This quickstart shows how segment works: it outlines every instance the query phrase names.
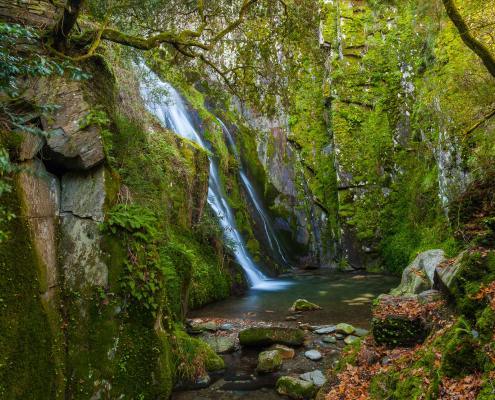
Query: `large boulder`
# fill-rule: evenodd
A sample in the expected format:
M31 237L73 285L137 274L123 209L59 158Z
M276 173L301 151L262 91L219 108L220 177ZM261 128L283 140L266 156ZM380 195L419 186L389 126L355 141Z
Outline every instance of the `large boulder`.
M299 400L305 400L314 398L317 388L313 383L305 380L293 377L287 376L282 376L277 380L276 387L277 393L287 396L292 399Z
M212 336L207 336L202 339L209 344L212 349L218 354L222 354L231 353L235 351L236 343L235 337L229 336L225 336L216 335Z
M271 350L269 351L265 351L259 354L257 368L257 372L262 373L269 373L274 372L280 369L282 365L282 357L279 351L275 350Z
M302 330L293 328L273 327L255 327L242 330L239 334L239 340L241 345L246 346L258 347L269 346L275 344L282 344L290 346L301 346L304 341L304 333Z
M411 264L404 269L400 285L391 291L391 294L395 296L412 295L418 294L426 290L432 289L434 285L435 273L435 269L446 260L444 251L439 249L434 250L430 250L419 254Z

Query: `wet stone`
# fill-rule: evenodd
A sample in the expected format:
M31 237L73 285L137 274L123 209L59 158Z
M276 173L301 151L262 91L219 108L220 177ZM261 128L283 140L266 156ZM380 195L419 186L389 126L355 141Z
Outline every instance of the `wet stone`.
M316 370L302 374L299 376L302 380L313 383L315 386L320 387L324 385L325 384L327 380L323 373L319 370Z
M324 336L322 339L322 340L324 343L333 344L337 343L337 339L333 336Z
M315 350L309 350L304 353L304 356L313 361L318 361L322 359L322 355L319 351Z

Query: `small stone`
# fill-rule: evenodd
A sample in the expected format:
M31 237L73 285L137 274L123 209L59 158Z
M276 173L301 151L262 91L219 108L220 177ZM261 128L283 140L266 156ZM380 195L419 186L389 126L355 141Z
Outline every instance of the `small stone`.
M336 330L336 326L334 325L330 326L321 327L315 330L315 333L318 334L326 335L332 333L334 333Z
M343 340L345 336L339 333L338 333L335 335L336 339L341 340Z
M299 376L302 380L313 383L315 386L319 387L323 386L326 382L327 380L323 373L319 370L313 370L315 371L304 373Z
M341 323L337 325L336 326L336 332L343 334L349 335L354 333L355 329L352 325L345 323Z
M322 359L322 355L319 351L315 350L309 350L304 353L304 356L313 361L318 361Z
M295 350L289 347L283 345L277 344L270 348L270 350L274 350L279 351L280 355L281 355L282 359L290 359L294 358L295 354Z
M367 335L368 335L369 331L365 329L360 328L356 328L354 334L355 335L359 337L363 337Z
M305 299L297 299L293 304L291 308L289 309L292 311L309 311L322 309L319 305L312 303Z
M324 336L322 339L323 342L326 343L334 344L337 343L337 339L333 336Z
M297 317L295 316L287 316L285 319L285 320L290 321L296 321L297 319Z
M230 331L234 330L234 325L230 323L225 323L221 325L220 325L219 329L223 331Z
M273 350L269 351L265 351L259 354L258 358L258 362L257 371L260 373L269 373L274 372L280 369L282 365L282 358L281 353L277 350Z
M360 338L359 337L352 335L348 335L344 340L345 344L350 345L360 340Z

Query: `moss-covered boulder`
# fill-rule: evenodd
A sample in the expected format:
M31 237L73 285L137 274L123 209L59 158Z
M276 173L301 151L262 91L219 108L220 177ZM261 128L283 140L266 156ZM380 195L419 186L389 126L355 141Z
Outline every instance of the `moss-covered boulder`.
M304 341L304 333L302 330L293 328L271 327L255 327L253 328L249 328L239 332L239 340L241 345L245 346L258 347L269 346L275 344L281 344L291 346L301 346Z
M258 359L257 372L262 373L269 373L274 372L280 369L282 365L282 357L280 352L276 350L272 350L270 351L265 351L259 354Z
M347 335L353 334L354 333L356 329L352 325L345 323L340 323L336 325L336 332L339 333Z
M305 400L314 398L317 390L316 386L311 382L306 381L298 378L287 376L283 376L278 379L276 385L276 389L279 394L287 396L292 399L301 400Z
M290 307L290 311L310 311L322 309L321 308L320 306L305 299L297 299L293 304L291 308Z
M372 333L376 343L382 345L393 347L403 347L412 346L418 343L422 343L428 334L428 330L422 307L416 298L400 297L386 295L380 297L378 304L373 308L372 329Z

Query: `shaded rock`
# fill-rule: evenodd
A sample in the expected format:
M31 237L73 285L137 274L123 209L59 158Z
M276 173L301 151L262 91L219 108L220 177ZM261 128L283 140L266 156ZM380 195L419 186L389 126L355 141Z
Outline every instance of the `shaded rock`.
M354 333L355 329L352 325L345 323L340 323L335 327L336 332L342 334L349 335L353 333Z
M71 213L76 216L82 218L90 218L101 223L104 219L104 205L106 196L105 181L105 170L103 167L89 172L69 172L62 177L62 182L61 211Z
M236 342L234 337L224 336L208 336L203 338L204 341L208 343L213 350L218 354L230 353L235 351L235 346Z
M344 340L345 344L350 345L360 340L360 338L359 337L352 335L348 335Z
M336 331L336 326L334 325L330 326L321 327L319 328L314 331L316 334L320 334L324 335L328 334L333 333Z
M368 335L369 331L365 329L360 328L356 328L354 332L354 336L355 335L359 337L363 337L367 335Z
M22 140L19 149L19 154L18 156L20 161L30 160L34 158L38 154L42 148L45 142L45 138L39 135L35 135L31 133L25 132L21 132L20 135Z
M326 343L333 344L337 343L337 341L336 337L332 336L324 336L322 339L323 342Z
M276 385L276 389L279 394L287 396L292 399L300 400L311 399L315 396L317 388L313 383L298 378L287 376L283 376L278 379Z
M305 299L297 299L293 304L291 308L289 309L292 311L305 311L318 310L322 308L316 304L312 303Z
M28 225L33 239L34 249L40 262L38 267L42 269L40 276L45 279L40 280L40 288L44 293L44 298L51 299L58 284L57 257L57 217L59 213L60 191L58 179L53 175L47 172L42 162L36 159L21 164L21 171L16 179L23 205L23 216L29 223Z
M339 333L338 332L335 336L336 339L340 340L344 339L345 335Z
M299 377L303 380L313 383L315 386L320 387L324 385L327 381L327 380L323 373L319 370L313 370L315 371L308 372L300 375Z
M282 344L290 346L299 346L303 344L304 340L304 333L302 330L293 328L271 327L256 327L243 330L239 333L239 340L241 345L254 347L269 346L275 344Z
M435 276L435 270L441 263L445 261L445 254L443 250L438 249L436 250L430 250L419 254L411 264L404 269L400 285L391 291L391 294L396 296L417 294L429 289L433 288Z
M277 350L271 350L269 351L265 351L259 354L258 359L257 372L262 373L269 373L274 372L280 369L282 365L282 358L281 353Z
M270 350L274 350L279 351L280 355L281 355L282 359L290 359L294 358L295 354L295 350L289 347L283 345L277 344L270 348Z
M313 361L318 361L322 359L322 355L319 351L315 350L309 350L304 353L304 356Z

